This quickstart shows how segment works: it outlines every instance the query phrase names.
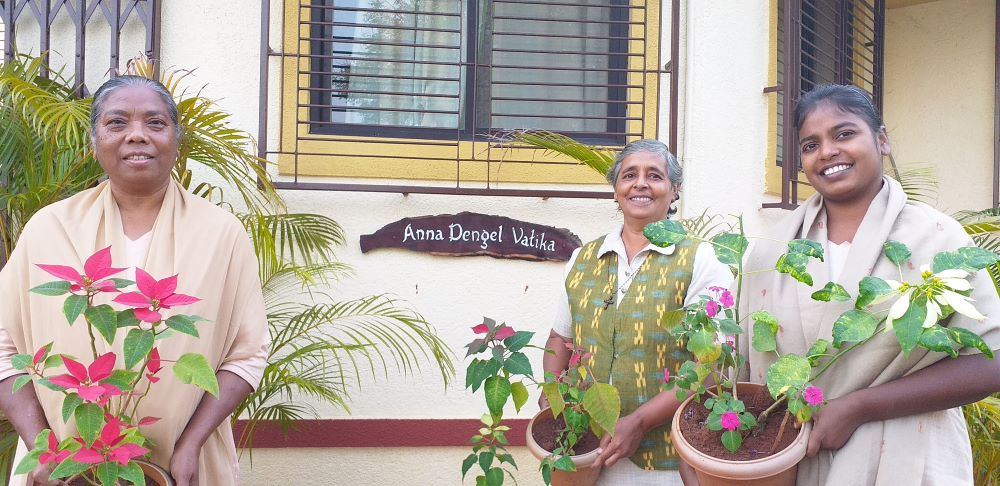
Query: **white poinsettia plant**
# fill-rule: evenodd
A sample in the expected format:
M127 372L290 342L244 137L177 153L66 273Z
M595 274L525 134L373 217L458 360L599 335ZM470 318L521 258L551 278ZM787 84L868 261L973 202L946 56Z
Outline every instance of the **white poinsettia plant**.
M830 339L820 339L812 344L805 355L778 352L776 342L779 323L768 311L761 310L742 317L738 310L744 274L743 258L749 244L739 220L740 233L726 232L704 240L712 245L719 261L730 266L736 278L736 297L724 289L716 289L693 305L667 315L663 323L693 356L674 373L664 370L664 390L674 390L681 401L692 394L710 411L705 427L721 434L721 442L731 453L739 450L745 438L784 403L786 408L779 438L791 416L799 423L808 422L825 402L823 391L813 384L835 363L882 332L892 332L905 356L918 347L956 357L961 348L975 348L991 359L994 352L974 330L940 324L955 312L982 322L986 317L977 310L971 297L972 286L969 280L975 273L1000 261L996 254L978 247L969 247L938 253L931 262L920 267L920 280L910 282L903 279L902 266L909 263L912 254L904 244L894 241L884 243L884 255L899 268L900 280L889 280L868 276L860 280L854 306L840 315L835 322ZM768 369L765 386L776 403L757 415L749 413L734 387L737 377L746 364L746 357L739 354L737 344L747 319L752 332L751 346L758 352L775 354L779 357ZM788 251L775 262L775 270L811 287L814 279L806 271L810 258L824 260L821 244L805 239L788 241ZM687 239L702 240L688 235L681 223L665 220L646 226L645 235L654 244L665 247ZM817 301L849 301L852 297L841 284L830 282L810 296Z

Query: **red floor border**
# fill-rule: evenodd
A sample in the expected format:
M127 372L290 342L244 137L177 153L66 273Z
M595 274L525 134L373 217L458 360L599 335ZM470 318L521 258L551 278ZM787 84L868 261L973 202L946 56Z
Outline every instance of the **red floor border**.
M470 419L328 419L324 420L302 420L297 422L297 427L284 435L276 423L258 424L253 443L254 448L353 447L421 447L444 446L468 446L470 437L475 435L481 424L478 420ZM523 446L525 442L525 433L528 419L513 419L504 423L512 429L506 434L511 446ZM234 435L238 439L247 422L240 419L234 427Z

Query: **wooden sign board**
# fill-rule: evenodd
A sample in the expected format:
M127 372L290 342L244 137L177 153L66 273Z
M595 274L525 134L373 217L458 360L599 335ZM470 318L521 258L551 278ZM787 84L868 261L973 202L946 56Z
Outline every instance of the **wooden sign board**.
M461 213L405 218L386 225L374 233L360 236L360 245L363 253L380 248L399 248L438 255L461 256L485 255L497 258L518 259L538 261L566 261L581 244L580 238L568 230L526 222L500 216L468 212Z

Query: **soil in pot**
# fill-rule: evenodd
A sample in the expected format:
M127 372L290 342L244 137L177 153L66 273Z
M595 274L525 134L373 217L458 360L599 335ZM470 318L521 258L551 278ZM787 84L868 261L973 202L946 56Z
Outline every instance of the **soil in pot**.
M538 445L546 451L551 451L556 448L556 440L560 431L565 428L565 422L562 416L557 419L553 417L551 413L544 413L535 420L532 430L532 436ZM585 454L598 448L600 444L600 439L595 436L589 429L586 434L579 440L574 448L574 453L577 455Z
M744 436L742 447L735 453L729 452L721 442L722 431L714 432L707 429L704 424L711 412L700 403L691 402L686 408L681 416L680 429L686 441L693 447L710 456L721 459L739 461L759 459L771 455L771 450L780 429L785 412L783 404L770 413L765 423ZM749 412L756 416L773 404L774 400L770 396L765 388L761 387L740 395ZM782 451L795 440L798 430L794 428L794 418L790 417L777 446L773 448L774 452Z

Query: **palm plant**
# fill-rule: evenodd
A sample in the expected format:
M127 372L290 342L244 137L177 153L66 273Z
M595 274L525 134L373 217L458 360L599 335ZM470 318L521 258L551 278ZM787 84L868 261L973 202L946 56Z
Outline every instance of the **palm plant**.
M289 214L266 174L266 161L252 154L253 140L246 133L227 126L229 115L198 93L190 94L180 89L180 82L190 72L174 71L157 78L153 64L142 58L131 61L128 73L160 80L177 99L182 135L173 177L186 189L232 210L222 199L222 187L197 180L192 163L218 176L237 195L247 211L236 213L249 233L257 256L273 344L263 383L237 408L234 419L244 413L250 423L239 443L251 447L252 432L258 420L278 420L286 430L297 419L315 415L314 409L295 400L307 396L346 410L351 390L351 377L360 385L360 366L411 374L428 359L447 383L454 375L452 354L427 322L404 302L383 294L346 301L337 300L316 290L350 275L349 267L336 261L333 249L344 242L343 231L334 220L317 214ZM8 255L24 223L40 208L96 184L103 172L94 160L89 140L90 100L74 96L71 82L57 73L47 79L41 76L42 59L20 56L0 67L0 221L3 255ZM0 477L8 477L17 438L7 422L0 422Z

